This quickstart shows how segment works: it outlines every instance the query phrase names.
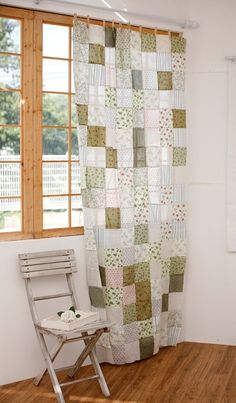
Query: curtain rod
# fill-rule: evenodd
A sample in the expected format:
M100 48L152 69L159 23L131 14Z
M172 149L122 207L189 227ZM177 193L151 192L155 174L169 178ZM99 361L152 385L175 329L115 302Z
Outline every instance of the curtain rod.
M167 17L159 16L155 16L148 14L142 14L134 12L130 12L115 8L110 8L109 6L106 8L102 6L101 7L92 5L86 5L72 0L66 1L68 0L54 0L53 3L57 3L66 5L66 4L80 7L97 11L103 11L115 14L119 19L118 23L121 21L123 16L123 22L131 23L129 16L143 19L147 19L151 21L155 21L156 25L158 21L164 24L169 24L177 26L182 29L195 29L199 27L199 22L192 20L178 19ZM41 0L35 0L35 5L40 5ZM87 15L83 15L80 13L80 17L87 17ZM114 21L113 17L110 21Z

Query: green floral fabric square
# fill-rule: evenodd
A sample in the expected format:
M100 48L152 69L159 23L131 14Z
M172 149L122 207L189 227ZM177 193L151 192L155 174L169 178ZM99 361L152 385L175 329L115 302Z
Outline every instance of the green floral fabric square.
M120 228L120 209L118 208L107 208L105 209L106 219L106 228L112 229L116 229Z
M104 168L88 167L86 169L86 180L87 188L104 188L105 184L105 170Z
M134 197L135 207L140 206L147 205L148 203L148 187L146 186L136 186L135 189Z
M123 265L123 259L122 250L119 248L107 248L109 249L105 249L105 263L106 267L122 267Z
M171 52L174 53L185 53L186 43L186 39L178 36L172 36L171 39Z
M134 148L134 167L145 167L146 165L146 148L144 147L140 147L138 148Z
M183 282L184 278L183 274L179 274L177 275L171 275L170 277L169 292L182 292L183 290Z
M143 89L143 85L142 72L141 70L132 70L132 87L137 90Z
M153 261L160 261L161 259L161 243L155 242L149 244L149 252L150 260Z
M82 105L78 104L77 106L77 110L78 122L80 125L87 125L88 123L88 105Z
M124 325L137 321L136 306L135 304L130 304L128 305L124 305L123 308L123 317Z
M123 269L123 284L124 286L128 286L134 284L135 280L135 271L134 266L125 266Z
M135 282L150 281L150 266L149 262L141 262L143 263L138 263L134 265L135 273Z
M105 127L95 126L89 126L87 132L87 146L94 147L105 147L106 139L106 129Z
M174 147L173 150L173 166L185 166L186 164L187 152L187 148L185 147Z
M105 27L105 46L108 47L115 47L116 41L116 29L109 27Z
M106 167L109 168L117 168L117 150L111 147L106 147Z
M156 35L154 34L146 33L142 33L141 36L141 51L144 52L156 52Z
M102 286L106 286L106 271L105 267L99 266L99 271L101 280Z
M133 89L133 106L134 110L139 110L144 108L144 91L141 89Z
M157 71L158 79L158 89L161 90L172 90L172 72L166 71L159 71L158 73Z
M168 311L169 301L169 294L163 294L162 297L162 312L166 312Z
M146 319L148 320L140 321L138 323L138 334L140 339L142 339L153 335L152 320L153 319Z
M94 64L100 64L104 65L105 63L105 47L99 44L89 44L89 63Z
M117 128L119 129L128 128L132 128L133 124L133 113L132 108L117 108L116 125Z
M182 109L174 109L172 110L173 116L173 128L186 128L186 110Z
M185 270L186 261L186 257L184 256L173 256L175 257L170 257L170 275L181 274L183 274Z
M145 359L151 357L154 353L154 337L152 336L148 336L150 337L143 338L139 340L140 356L141 361L143 359Z
M110 87L106 87L105 92L105 106L108 107L112 108L116 108L117 104L117 97L116 88Z
M134 148L139 147L145 147L145 133L143 128L134 128L133 131L133 146Z
M116 288L110 287L112 288L105 288L105 304L108 306L120 306L122 305L123 295L123 290L122 288L114 287Z
M105 302L104 298L103 289L98 287L90 286L89 287L89 293L90 299L92 306L100 308L104 308L105 306Z
M129 69L131 66L131 62L130 49L116 49L116 64L117 68L124 69Z
M146 224L139 224L141 225L136 225L134 229L135 229L135 244L139 244L148 243L148 225Z
M151 286L149 281L143 281L135 284L136 296L136 304L137 316L137 320L144 320L148 319L152 317L151 294Z

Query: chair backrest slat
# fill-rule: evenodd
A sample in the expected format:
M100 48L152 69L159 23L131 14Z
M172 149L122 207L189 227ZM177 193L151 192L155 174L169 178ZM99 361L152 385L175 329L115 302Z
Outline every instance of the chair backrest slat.
M32 253L23 254L19 255L19 261L23 279L24 278L28 278L45 276L49 276L59 274L65 274L75 272L77 271L75 258L74 257L74 250L70 249L66 250L52 251Z

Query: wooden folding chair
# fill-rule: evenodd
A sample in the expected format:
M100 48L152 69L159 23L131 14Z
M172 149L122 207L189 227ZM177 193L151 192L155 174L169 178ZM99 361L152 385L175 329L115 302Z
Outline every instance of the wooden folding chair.
M109 331L110 323L103 321L96 321L72 331L58 330L49 329L41 326L36 306L36 302L44 300L67 297L71 298L72 305L79 310L79 305L77 300L72 273L77 271L74 250L71 249L67 250L62 250L34 253L19 254L19 260L21 272L25 282L28 299L32 317L36 332L46 365L45 369L33 380L34 384L39 385L45 373L48 371L58 402L63 403L65 402L61 388L63 386L69 385L91 379L97 379L104 395L109 397L110 393L96 355L95 350L96 343L102 334ZM95 371L95 375L70 381L63 383L59 383L53 363L64 344L73 342L83 340L85 346L82 352L77 359L73 366L59 369L69 369L68 376L72 379L87 357L89 356L93 367ZM50 295L34 296L33 293L32 280L44 276L59 276L65 275L68 288L65 292ZM57 340L56 344L50 352L45 339L46 335L54 336Z

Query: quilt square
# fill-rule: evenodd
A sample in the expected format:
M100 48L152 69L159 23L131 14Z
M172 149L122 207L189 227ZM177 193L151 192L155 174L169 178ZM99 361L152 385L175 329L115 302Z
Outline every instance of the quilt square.
M104 27L98 25L92 24L90 24L89 27L89 42L95 44L99 44L104 46L105 44L105 34Z
M116 66L121 69L129 69L131 66L131 60L130 49L122 49L116 48Z
M144 108L144 91L141 89L133 89L133 106L134 110L140 110Z
M133 113L132 108L117 108L117 115L116 122L116 126L118 129L127 128L132 128L133 124Z
M157 76L158 74L158 89L161 90L172 90L172 72L166 71L158 71Z
M137 263L134 265L135 271L135 283L140 282L150 281L150 263L148 262L140 262L142 263Z
M117 150L111 147L106 147L106 167L109 168L117 168Z
M186 261L186 257L184 256L172 256L174 257L170 257L170 275L183 274L185 270Z
M89 126L87 130L87 146L92 147L105 147L106 139L106 129L105 127L97 126Z
M135 239L135 243L136 245L139 244L148 243L148 225L144 224L139 224L141 225L136 225L134 228Z
M186 165L187 149L186 147L174 147L173 150L173 166L184 166Z
M123 108L132 108L132 89L120 88L121 89L117 89L117 106Z
M135 304L136 301L135 286L134 284L131 285L123 287L123 304L126 305Z
M131 38L131 30L129 29L118 28L117 31L116 46L117 48L126 49L130 49Z
M129 69L121 69L117 68L116 73L117 88L132 88L132 79L131 70Z
M143 88L142 71L140 70L132 70L132 85L133 89L140 90Z
M87 125L88 123L88 105L79 105L81 104L77 105L77 111L78 121L79 125Z
M130 228L122 228L121 231L121 246L124 248L128 248L134 245L134 228L132 227Z
M134 148L139 147L145 147L145 134L144 129L140 128L134 128L133 131L133 146Z
M127 266L123 268L123 285L124 287L127 286L134 284L135 280L135 274L134 265L130 265L132 266Z
M133 302L133 304L125 305L123 307L123 317L124 325L129 324L133 322L136 322L137 320L136 306Z
M162 312L166 312L168 311L169 299L169 294L163 294L162 297Z
M147 186L148 184L148 174L146 166L141 168L136 168L134 171L134 186Z
M87 187L90 188L104 188L105 184L105 169L103 168L91 167L87 167L86 170L86 177Z
M105 126L106 123L105 108L104 106L96 105L89 105L88 108L88 125L91 126Z
M135 284L136 294L136 300L137 320L140 321L150 319L152 315L151 298L151 290L150 283L147 281L143 281Z
M134 159L133 161L134 167L140 168L138 167L145 167L146 165L146 151L145 147L141 147L137 148L134 148L133 153L134 151Z
M103 284L106 286L110 288L120 287L120 289L123 285L123 272L122 268L110 267L108 267L105 269L106 273L106 284Z
M105 92L105 106L111 108L116 108L117 104L117 97L116 88L110 87L106 87Z
M105 306L105 301L103 291L103 289L99 287L89 286L89 293L90 299L92 306L99 308L104 308Z
M123 261L122 250L119 248L109 248L105 250L105 263L106 267L122 267L123 265Z
M170 53L171 51L171 40L169 36L170 35L162 35L158 34L156 40L156 49L157 53Z
M156 52L156 35L148 33L141 32L141 48L142 52Z
M143 70L142 74L143 78L143 89L147 90L148 89L154 90L158 88L157 77L157 72L155 71L147 70Z
M150 357L153 356L154 350L154 337L152 336L148 336L150 337L143 338L139 340L140 356L140 360L145 359Z
M152 319L146 319L148 320L140 321L138 323L138 330L139 338L142 339L147 337L152 336L153 332L152 321Z
M186 111L182 109L174 109L172 110L173 116L173 127L176 128L186 128Z
M99 44L89 44L89 63L94 64L100 64L104 65L105 63L105 51L104 46L103 46Z
M138 326L137 322L133 322L135 323L129 323L131 324L124 325L124 330L125 342L128 343L135 342L138 338Z
M170 277L169 290L170 294L172 292L182 292L183 290L183 282L184 278L183 274L175 274L177 275L171 275Z
M115 229L121 228L120 227L120 209L118 208L107 208L105 209L106 217L106 228Z
M105 46L108 47L115 47L116 43L116 29L109 27L105 27Z
M174 53L185 53L186 43L186 39L178 36L172 36L171 39L171 52Z
M123 293L123 288L117 287L112 287L110 288L106 287L105 289L105 293L104 298L105 296L105 302L107 306L120 306L122 305Z

